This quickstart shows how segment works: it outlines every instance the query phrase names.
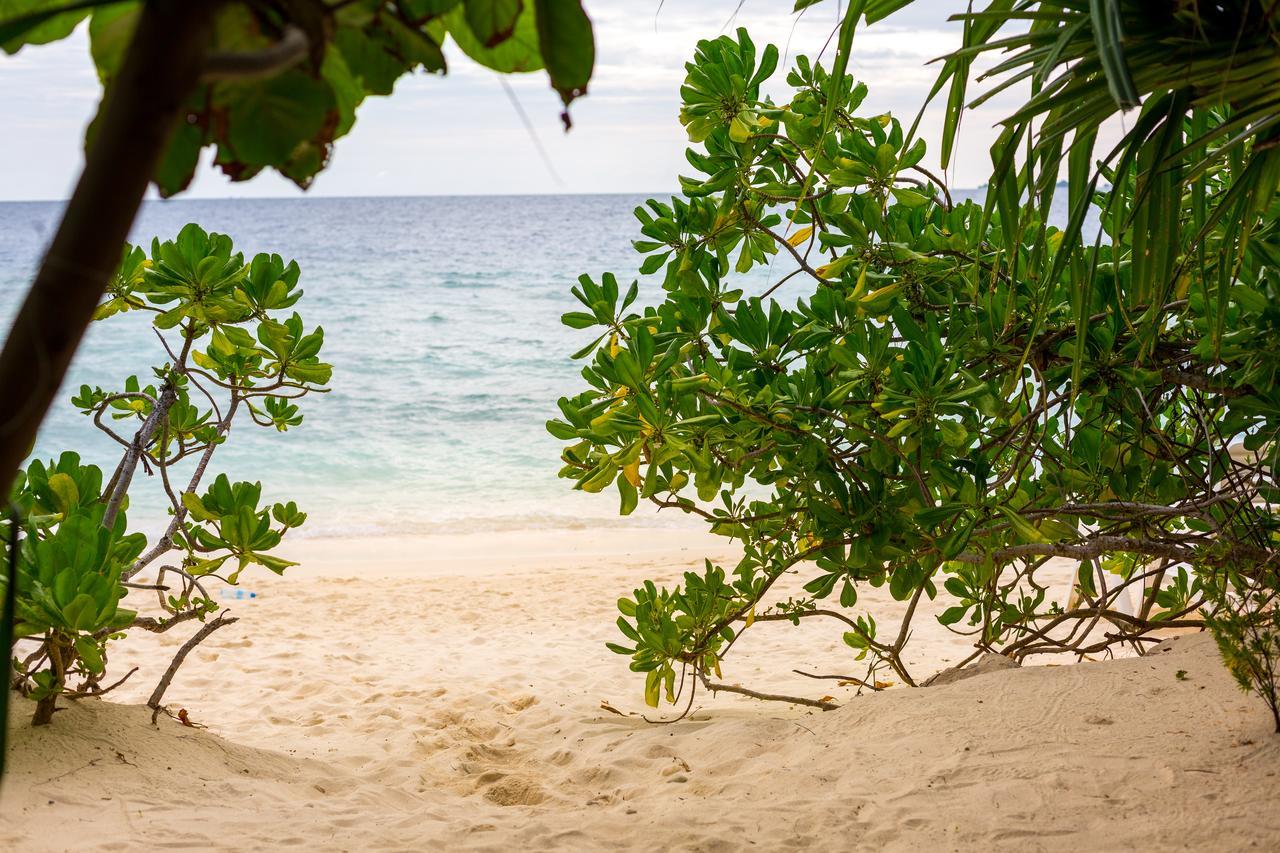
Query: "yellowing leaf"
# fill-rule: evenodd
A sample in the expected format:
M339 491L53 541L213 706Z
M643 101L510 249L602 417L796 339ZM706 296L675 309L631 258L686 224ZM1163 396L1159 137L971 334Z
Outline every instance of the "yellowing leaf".
M620 351L618 334L614 333L610 336L609 347L609 351L610 357L616 357Z
M1042 543L1047 541L1047 537L1030 522L1020 516L1013 510L1005 506L996 507L1006 518L1015 534L1023 541L1033 543Z
M810 225L801 228L787 238L787 243L793 247L797 247L810 238L814 230L814 226Z
M820 266L815 271L819 278L826 279L836 278L858 258L854 255L850 254L839 258L831 263Z
M868 294L860 299L860 302L864 304L870 303L883 297L892 295L897 292L900 287L900 281L895 283L882 287Z
M639 471L639 461L637 460L623 467L622 471L628 482L633 486L639 488L642 482Z
M1176 290L1177 299L1185 299L1191 283L1191 277L1185 274L1178 279Z
M54 494L57 511L65 514L79 503L79 493L75 482L67 473L58 473L48 478L48 487Z
M854 288L849 297L851 299L856 299L861 298L866 289L867 275L867 265L864 264L860 271Z
M661 681L660 673L657 669L648 673L646 677L645 694L644 698L647 705L656 709L659 704Z

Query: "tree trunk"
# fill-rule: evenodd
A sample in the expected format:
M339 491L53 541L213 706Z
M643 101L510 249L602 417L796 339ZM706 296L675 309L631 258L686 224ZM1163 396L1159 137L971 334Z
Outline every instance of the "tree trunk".
M51 723L56 709L57 693L50 693L37 701L36 708L32 718L32 726L47 725Z
M63 656L63 652L69 648L57 632L52 632L47 642L50 670L52 681L51 690L39 700L32 718L32 726L46 725L50 724L57 709L57 700L65 684L68 662Z
M87 152L86 164L53 240L0 353L0 396L5 414L0 417L0 494L6 493L33 444L38 429L112 275L119 265L123 248L146 189L162 157L185 102L199 80L211 36L214 12L220 0L148 0L118 77L106 93L93 145Z

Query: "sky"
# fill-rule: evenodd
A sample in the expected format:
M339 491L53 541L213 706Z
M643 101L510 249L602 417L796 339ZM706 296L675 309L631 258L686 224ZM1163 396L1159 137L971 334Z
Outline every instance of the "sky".
M338 141L330 167L315 180L309 194L335 196L653 192L673 192L678 174L690 171L683 152L689 144L678 121L679 87L697 41L745 25L759 47L770 41L779 47L788 66L796 54L818 55L837 24L838 0L827 0L797 16L787 0L583 0L595 28L598 57L588 96L572 104L573 129L565 134L559 120L560 104L542 72L506 78L537 135L535 144L497 74L473 63L448 44L449 76L419 74L401 79L392 96L365 100L352 133ZM96 109L100 91L83 27L70 38L54 45L25 48L13 56L0 56L0 201L66 198L81 167L83 131ZM945 19L966 6L965 0L919 0L888 19L858 31L850 70L871 89L862 109L867 115L890 111L909 124L925 99L938 69L926 63L960 46L960 26ZM1017 92L999 97L968 116L947 178L952 187L974 187L986 178L995 125L1018 102ZM273 172L234 185L205 161L187 194L191 197L290 197L301 191ZM924 164L940 167L936 151L941 109L926 111L921 133L932 146ZM781 64L766 92L784 94Z

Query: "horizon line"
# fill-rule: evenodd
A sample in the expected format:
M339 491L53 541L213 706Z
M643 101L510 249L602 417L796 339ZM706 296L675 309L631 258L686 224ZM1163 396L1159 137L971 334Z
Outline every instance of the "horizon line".
M349 195L300 193L295 195L199 196L183 195L169 198L149 197L143 198L143 203L168 203L190 201L283 201L342 200L449 198L503 198L558 197L627 196L649 196L653 197L678 196L678 192L656 193L649 191L602 191L598 192L530 192L520 193L498 192L394 194ZM43 198L39 199L0 199L0 204L66 204L70 199ZM952 192L977 191L985 186L951 188Z

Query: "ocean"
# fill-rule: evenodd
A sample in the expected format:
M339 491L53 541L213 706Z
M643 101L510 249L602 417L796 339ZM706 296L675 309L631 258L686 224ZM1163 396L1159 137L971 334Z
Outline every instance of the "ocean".
M305 295L295 307L308 325L325 327L324 359L335 365L330 393L301 400L304 423L282 434L239 419L211 466L234 478L262 481L264 499L295 500L310 517L298 536L457 531L590 524L670 524L679 520L641 508L630 519L618 519L616 494L590 495L571 491L569 481L558 479L560 443L544 430L560 396L582 390L581 364L568 357L591 338L560 323L560 314L580 307L569 292L580 274L614 271L623 282L634 280L640 258L629 245L640 233L632 212L647 196L575 195L147 201L131 235L134 243L173 238L188 221L231 236L239 252L275 252L300 264ZM144 316L137 312L94 322L36 444L36 455L45 459L71 448L109 473L119 459L114 444L68 402L82 384L118 389L132 373L144 381L165 357ZM0 203L0 319L6 328L58 222L60 202ZM166 504L159 482L140 475L131 490L130 521L148 530L161 525ZM660 286L652 280L643 289L649 302L661 299ZM768 282L768 272L759 269L752 280Z
M641 277L640 304L661 301L659 281L638 276L639 257L629 243L641 235L632 211L647 198L642 195L523 196L180 200L146 202L133 231L133 243L173 238L188 221L228 235L246 256L268 251L299 262L305 295L295 307L308 325L325 327L324 359L334 365L331 392L302 400L304 423L282 434L239 419L211 467L236 479L261 480L266 500L295 500L310 518L297 535L343 535L616 524L679 525L684 519L643 506L629 519L618 518L616 492L585 495L557 477L561 443L545 432L544 421L558 415L556 399L585 387L572 353L590 340L590 332L563 327L560 314L580 307L569 291L580 274L613 271L624 284ZM114 444L68 402L82 384L117 389L133 373L145 380L165 356L140 311L94 322L36 444L35 454L46 459L73 448L109 473L120 457ZM57 224L61 202L0 202L0 320L6 328ZM145 531L163 526L166 503L157 480L140 475L131 491L130 521ZM758 267L741 279L748 293L759 292L793 267L781 254L771 268Z

